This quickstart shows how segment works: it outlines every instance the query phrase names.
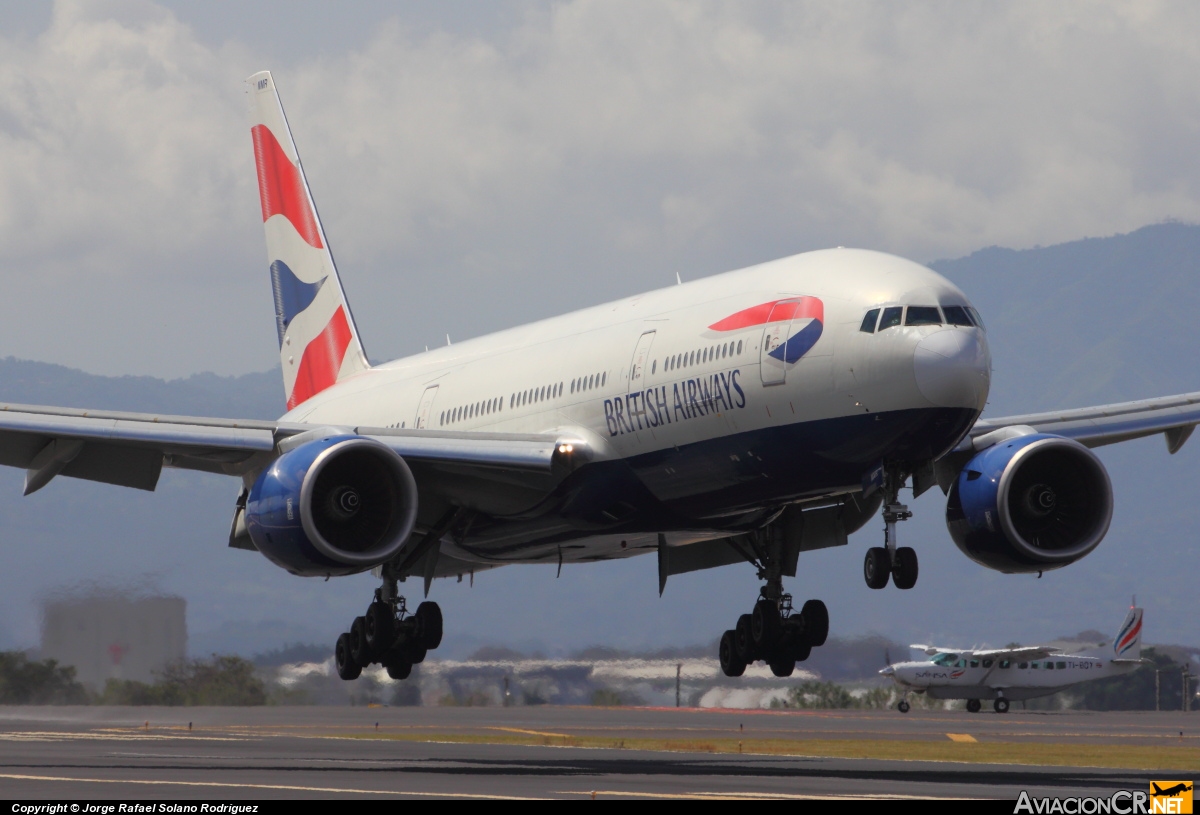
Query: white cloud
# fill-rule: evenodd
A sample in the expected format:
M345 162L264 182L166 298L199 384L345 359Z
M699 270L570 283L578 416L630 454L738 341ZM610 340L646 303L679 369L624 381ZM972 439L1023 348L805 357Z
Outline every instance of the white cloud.
M1024 246L1128 230L1169 216L1200 221L1200 170L1196 163L1199 8L1189 4L738 3L579 0L528 7L516 23L478 34L413 24L407 16L371 26L357 46L294 59L275 74L368 346L378 355L404 354L447 332L458 338L645 288L817 246L863 244L923 260L960 254L988 244ZM243 371L273 365L273 335L240 79L254 70L267 41L248 34L230 7L227 42L150 3L97 3L57 2L51 26L35 39L0 40L0 259L12 296L0 309L0 352L59 361L103 372ZM291 21L292 29L322 25L312 16ZM259 28L260 38L292 36Z

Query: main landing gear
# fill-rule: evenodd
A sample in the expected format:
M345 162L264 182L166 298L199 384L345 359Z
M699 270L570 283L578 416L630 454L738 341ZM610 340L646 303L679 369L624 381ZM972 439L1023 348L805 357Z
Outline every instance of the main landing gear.
M405 598L398 595L395 580L386 580L383 587L376 591L375 598L363 616L355 618L349 631L340 635L335 646L335 664L339 677L344 680L356 679L364 668L375 662L382 664L391 678L399 680L409 677L413 665L423 661L428 651L438 648L442 639L443 623L439 606L435 602L423 601L412 615L408 614Z
M739 617L735 629L725 631L720 641L719 658L723 674L732 677L741 676L748 665L759 659L767 662L776 677L792 676L796 662L807 660L812 648L825 644L828 633L829 618L825 604L819 600L808 600L798 614L793 612L791 595L781 593L778 600L771 600L765 593L756 603L751 614L744 614Z
M916 551L910 547L897 547L898 540L896 524L913 517L907 506L899 502L899 490L905 479L904 473L890 466L886 471L884 482L885 498L883 517L885 524L885 546L868 548L864 562L864 576L867 586L872 589L881 589L887 586L890 577L898 589L911 589L916 584L918 575L918 561Z
M769 529L749 534L746 541L753 551L746 556L757 568L759 578L766 581L751 614L740 615L734 629L725 631L720 640L719 659L723 674L732 677L741 676L748 665L759 659L767 662L776 677L792 676L796 662L807 660L812 648L825 644L829 628L829 616L825 604L819 600L808 600L798 612L793 611L792 596L783 592L782 578L785 568L785 542L778 531ZM795 569L793 565L788 568L788 573L794 575Z

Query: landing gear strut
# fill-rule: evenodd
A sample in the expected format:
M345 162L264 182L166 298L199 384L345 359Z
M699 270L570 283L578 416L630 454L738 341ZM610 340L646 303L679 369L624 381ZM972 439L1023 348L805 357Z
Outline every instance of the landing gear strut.
M807 660L813 647L824 645L828 635L829 621L827 608L821 600L807 600L798 612L793 609L792 596L783 592L781 553L778 541L772 537L751 535L750 542L757 556L758 576L766 581L751 613L741 615L734 628L723 633L719 647L719 659L723 674L732 677L741 676L748 665L759 659L767 662L776 677L792 676L796 662Z
M413 665L424 661L427 651L439 647L442 637L442 616L439 606L433 602L422 602L413 614L409 614L404 597L398 595L396 580L385 578L383 586L375 592L375 598L363 616L355 618L348 632L340 635L335 646L335 664L339 677L344 680L356 679L364 668L375 662L381 663L392 679L403 679L409 677Z
M885 493L883 517L885 524L885 546L869 548L864 561L864 580L870 589L883 589L891 578L898 589L911 589L918 580L918 560L915 550L910 547L898 547L897 523L912 518L912 513L907 506L899 502L899 491L905 480L905 475L895 464L886 467L883 488Z

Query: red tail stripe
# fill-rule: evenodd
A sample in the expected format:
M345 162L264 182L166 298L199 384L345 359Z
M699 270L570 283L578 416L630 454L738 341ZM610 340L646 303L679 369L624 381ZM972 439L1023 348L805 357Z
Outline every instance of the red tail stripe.
M823 304L820 299L813 297L802 297L790 302L779 300L760 304L733 314L709 326L709 330L728 331L762 325L768 322L779 322L804 318L814 318L823 322ZM772 310L777 304L782 304L778 309Z
M292 409L335 383L352 336L352 332L343 307L339 307L323 331L307 345L301 359L295 383L288 401L288 410Z
M253 127L252 132L262 212L264 222L274 215L281 214L288 220L307 243L316 248L323 248L315 215L311 207L299 169L290 160L269 128L261 124Z

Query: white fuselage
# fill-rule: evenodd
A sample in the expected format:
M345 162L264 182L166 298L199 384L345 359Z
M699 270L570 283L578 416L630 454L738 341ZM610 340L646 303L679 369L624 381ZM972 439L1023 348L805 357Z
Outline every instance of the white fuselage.
M599 519L528 521L534 507L488 506L487 497L465 492L462 500L493 518L472 527L480 541L503 542L506 562L544 558L546 548L569 538L587 539L592 545L638 549L637 535L672 531L699 540L730 519L786 503L859 491L865 471L884 460L929 461L956 444L977 418L988 396L990 361L983 329L969 325L900 325L869 333L861 330L867 311L888 306L970 306L965 294L943 277L913 262L879 252L837 249L807 253L643 294L436 349L379 366L347 378L295 408L283 420L342 426L513 433L573 432L585 436L596 459L578 475L611 483L618 504L634 505L641 520L606 533ZM795 298L820 300L819 338L794 362L767 354L806 318L773 323L753 308ZM497 519L519 515L527 520L515 525Z
M1137 665L1133 660L1115 661L1100 653L1066 654L1053 654L1041 659L1020 661L980 657L968 652L940 654L931 661L898 663L883 671L904 690L922 692L937 699L994 699L1003 697L1012 700L1028 699L1052 694L1077 683L1124 674L1136 669Z

